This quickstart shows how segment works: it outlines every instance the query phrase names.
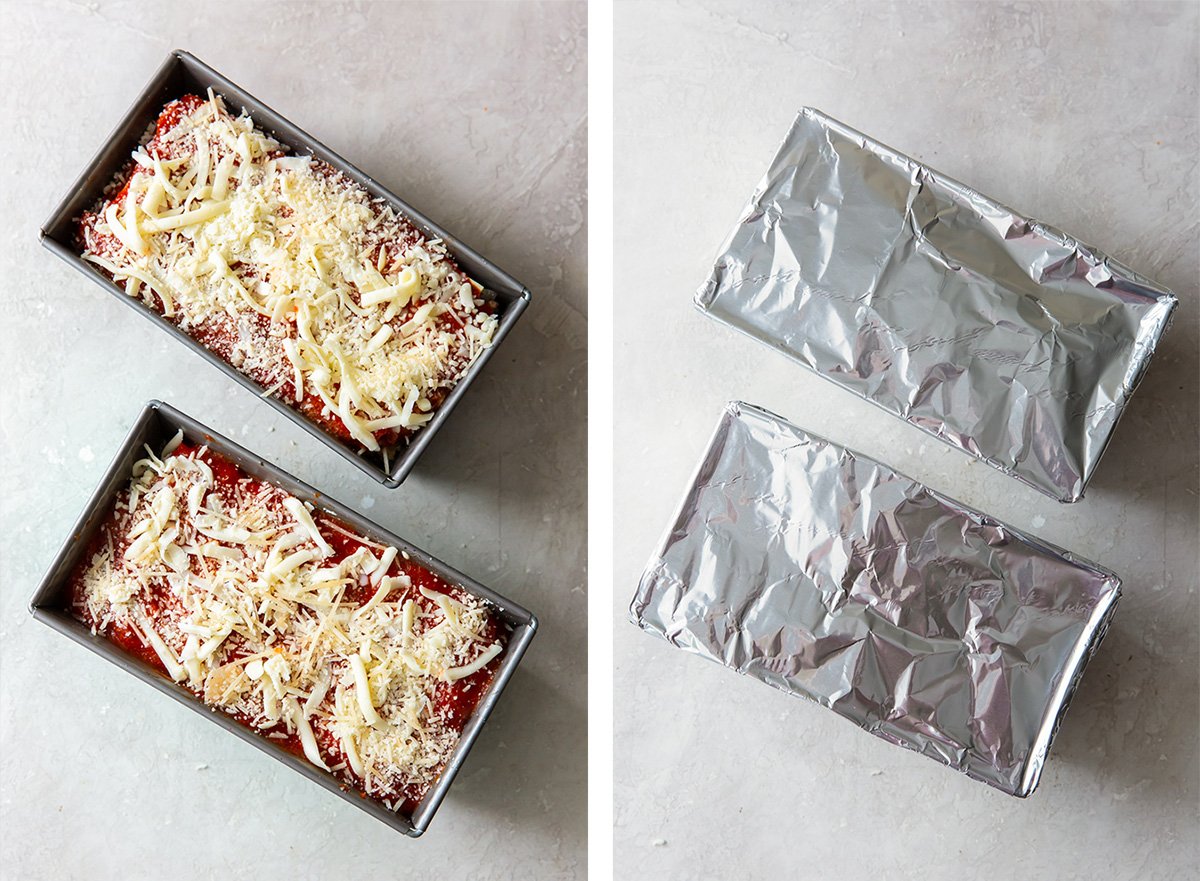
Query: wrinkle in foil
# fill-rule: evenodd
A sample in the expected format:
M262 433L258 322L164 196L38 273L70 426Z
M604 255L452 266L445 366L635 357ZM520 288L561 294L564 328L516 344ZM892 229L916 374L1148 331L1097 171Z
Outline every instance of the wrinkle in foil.
M630 610L634 623L674 645L793 694L817 702L885 740L913 749L1015 796L1026 796L1035 788L1055 731L1088 658L1100 643L1121 591L1117 576L950 500L903 475L744 403L728 405L677 514L643 575Z
M810 108L802 110L739 222L722 247L712 273L695 298L700 310L779 350L810 369L943 440L1062 501L1078 501L1178 301L1171 292L1057 230L1023 216Z

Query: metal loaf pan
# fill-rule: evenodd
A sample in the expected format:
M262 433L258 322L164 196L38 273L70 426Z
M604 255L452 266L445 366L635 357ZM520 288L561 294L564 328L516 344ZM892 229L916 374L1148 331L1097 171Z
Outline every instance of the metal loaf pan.
M1117 575L966 506L876 462L751 405L733 401L726 408L676 513L647 566L630 609L634 623L672 645L829 709L877 737L928 756L1011 795L1026 797L1036 788L1056 732L1083 671L1107 630L1121 593Z
M393 489L407 477L420 456L530 302L531 293L520 282L333 151L188 52L177 50L168 57L40 230L41 244L225 373L230 378L261 397L263 388L187 335L168 320L129 295L80 256L74 243L77 217L100 200L105 190L129 162L131 152L144 141L165 103L188 93L204 94L209 87L225 98L232 111L244 107L257 125L298 154L310 154L325 161L387 203L429 235L443 239L461 268L488 291L499 304L499 321L492 345L483 352L430 420L384 470L380 463L348 446L274 396L264 398L269 404L382 484Z
M769 169L727 239L695 303L705 314L767 345L846 390L1062 502L1080 499L1179 301L1174 294L1100 252L1047 225L1020 214L810 107L801 110Z
M166 404L151 400L142 411L30 601L30 609L34 617L274 758L353 805L408 836L419 837L426 830L472 746L537 630L537 617L519 605L494 592L264 460ZM508 645L493 682L464 728L460 741L442 774L409 817L391 810L353 789L220 711L212 711L198 698L149 665L129 655L107 639L96 635L69 613L69 582L72 571L86 552L90 540L111 509L117 493L127 485L133 463L144 455L143 444L157 451L181 428L187 441L204 445L239 465L248 475L277 485L370 538L397 547L444 580L492 603L501 619L513 628Z

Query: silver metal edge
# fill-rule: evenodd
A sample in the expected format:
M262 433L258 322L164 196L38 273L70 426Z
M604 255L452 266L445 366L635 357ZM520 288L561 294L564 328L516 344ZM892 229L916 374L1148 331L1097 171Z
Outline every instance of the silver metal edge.
M664 632L654 628L642 619L641 610L645 606L639 607L642 582L655 563L663 555L688 503L692 488L696 485L712 457L716 441L724 433L726 424L732 419L737 418L741 401L730 401L725 404L716 425L711 432L698 460L692 469L684 490L674 508L670 519L661 534L639 576L639 584L626 616L630 622L649 633L659 636L671 644L676 645Z
M1056 690L1054 698L1048 706L1037 736L1031 747L1023 773L1019 790L1015 794L1022 798L1028 797L1037 787L1051 748L1071 701L1079 686L1087 665L1098 650L1109 628L1122 594L1120 580L1114 578L1115 588L1095 610L1092 617L1076 645L1069 667L1069 675L1065 675Z

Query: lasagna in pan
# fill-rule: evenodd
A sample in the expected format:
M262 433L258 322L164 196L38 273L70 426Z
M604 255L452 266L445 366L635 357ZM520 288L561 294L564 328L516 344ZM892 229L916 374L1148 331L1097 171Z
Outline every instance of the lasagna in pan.
M277 486L252 478L208 448L188 445L179 434L158 456L151 451L134 465L127 489L121 492L71 579L71 612L83 623L192 692L209 707L222 711L393 810L410 814L441 772L501 662L510 633L492 607L421 566L405 552L378 543L317 512Z
M390 455L425 424L482 351L490 346L497 326L497 304L459 268L440 240L428 238L404 217L328 164L313 157L289 155L288 149L255 127L249 115L233 116L211 90L206 99L192 94L166 104L150 137L102 204L80 218L78 232L82 257L226 362L360 452L378 454L386 471Z

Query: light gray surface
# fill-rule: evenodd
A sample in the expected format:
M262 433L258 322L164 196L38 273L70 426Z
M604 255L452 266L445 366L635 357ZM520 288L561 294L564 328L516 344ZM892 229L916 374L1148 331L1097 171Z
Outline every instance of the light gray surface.
M616 300L617 320L615 539L616 867L623 879L826 878L918 878L1181 878L1198 870L1197 411L1197 17L1195 5L903 4L666 2L616 6ZM670 518L725 400L738 397L765 407L1028 531L1117 570L1126 588L1111 631L1086 675L1033 797L1019 801L858 731L833 714L673 649L635 629L624 617L641 568ZM1066 507L946 446L693 311L690 299L799 107L807 103L983 191L1078 236L1177 291L1182 304L1083 501Z
M146 877L329 877L385 877L580 878L585 874L585 618L586 9L581 5L222 4L199 16L192 5L6 3L0 47L5 175L0 263L8 382L4 383L0 591L0 877L17 879L116 878L138 867ZM169 401L538 613L543 627L424 839L406 840L28 618L27 599L139 409L152 396ZM39 248L37 227L169 50L186 47L457 233L532 288L534 303L403 486L384 490Z

